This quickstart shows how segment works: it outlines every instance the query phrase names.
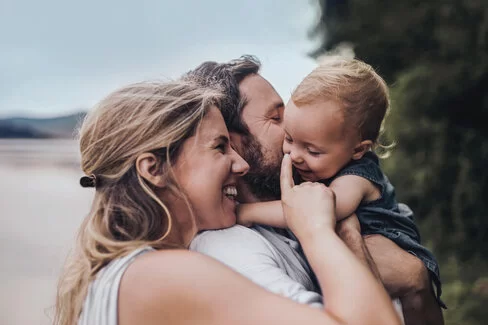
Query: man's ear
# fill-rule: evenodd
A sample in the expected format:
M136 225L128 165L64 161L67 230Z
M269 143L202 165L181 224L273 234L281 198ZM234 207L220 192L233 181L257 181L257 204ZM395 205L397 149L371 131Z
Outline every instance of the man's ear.
M357 144L357 145L353 150L353 154L352 159L354 160L358 160L363 157L363 155L367 152L372 148L373 142L370 140L364 140Z
M152 153L143 153L137 157L136 162L136 169L140 176L142 177L153 186L160 188L164 187L166 184L166 176L164 172L163 163L157 156Z

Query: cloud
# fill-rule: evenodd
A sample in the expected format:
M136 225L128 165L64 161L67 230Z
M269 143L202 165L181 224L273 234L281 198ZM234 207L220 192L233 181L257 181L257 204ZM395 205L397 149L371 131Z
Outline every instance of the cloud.
M37 1L16 0L0 3L0 72L0 84L0 115L54 115L89 107L113 89L126 83L161 77L176 77L206 60L226 61L246 53L257 55L263 62L263 73L284 97L313 66L313 61L305 55L314 47L307 38L307 31L312 26L315 13L313 7L305 1L283 1L278 4L271 0L227 1L223 0L205 1L93 1L72 2L55 0Z

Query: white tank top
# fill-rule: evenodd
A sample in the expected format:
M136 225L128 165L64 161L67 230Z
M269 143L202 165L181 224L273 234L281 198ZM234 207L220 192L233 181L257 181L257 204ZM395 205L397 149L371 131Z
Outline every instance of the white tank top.
M139 256L154 249L150 247L144 247L134 251L128 255L112 261L109 264L99 271L95 279L90 283L79 320L77 325L118 325L117 313L118 305L118 295L119 287L122 276L129 265Z

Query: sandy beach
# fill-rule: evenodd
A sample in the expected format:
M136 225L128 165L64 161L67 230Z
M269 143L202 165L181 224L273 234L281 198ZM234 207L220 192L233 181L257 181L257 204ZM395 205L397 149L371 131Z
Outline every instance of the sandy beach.
M69 140L0 140L0 214L1 218L0 237L1 274L0 283L0 324L11 325L40 324L51 324L52 308L54 301L57 279L66 256L73 244L78 225L89 210L94 190L81 188L78 182L82 173L79 167L78 147L75 141Z

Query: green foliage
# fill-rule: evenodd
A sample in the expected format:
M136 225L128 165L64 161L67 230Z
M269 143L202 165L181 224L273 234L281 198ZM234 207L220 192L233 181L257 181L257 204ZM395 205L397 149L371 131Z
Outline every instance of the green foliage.
M452 95L455 91L442 91L437 89L452 88L457 81L443 75L439 76L430 65L415 65L409 70L398 74L395 86L392 90L392 113L387 124L390 134L398 144L385 168L396 186L400 198L411 205L419 219L429 232L427 237L432 240L438 254L454 254L462 260L476 256L488 258L487 234L488 218L488 205L485 199L488 195L488 170L484 167L488 159L488 134L481 122L488 118L476 116L484 108L488 113L488 107L482 107L483 103L458 105L458 101L463 101L467 94ZM456 109L458 113L450 113ZM488 96L480 92L483 97Z
M485 305L488 303L488 266L485 262L474 259L468 262L460 263L455 257L451 257L442 265L444 282L443 291L443 300L447 302L450 308L445 311L445 317L446 325L484 325L488 319L488 310Z
M315 55L331 50L344 43L352 44L357 57L373 65L391 86L392 110L386 125L388 136L397 143L390 157L383 162L383 166L396 188L399 199L411 206L415 213L424 240L440 260L446 302L450 308L446 313L446 324L484 324L488 318L485 305L488 301L488 129L488 26L488 2L484 0L435 0L425 1L403 0L392 1L376 0L321 0L322 15L314 33L323 40Z

